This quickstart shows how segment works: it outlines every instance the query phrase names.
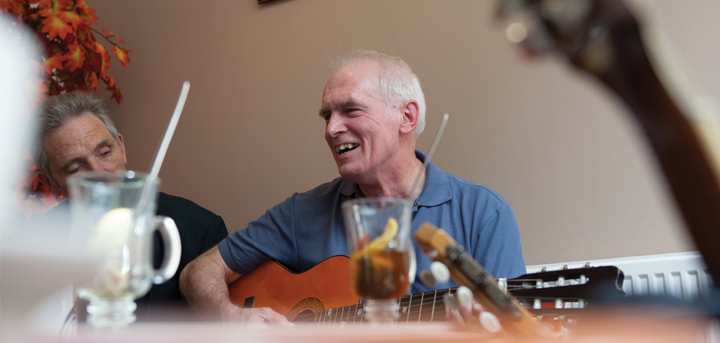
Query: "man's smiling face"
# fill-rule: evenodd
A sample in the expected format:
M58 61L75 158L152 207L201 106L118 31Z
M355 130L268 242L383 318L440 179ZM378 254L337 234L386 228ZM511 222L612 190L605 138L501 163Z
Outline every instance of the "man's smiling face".
M67 197L67 177L83 171L107 172L125 169L126 157L122 135L118 136L120 143L116 140L99 119L91 113L87 112L75 117L69 118L59 127L43 135L43 146L48 157L49 169L56 182L53 190Z
M340 175L353 182L360 184L374 181L383 174L397 151L399 142L400 114L388 109L382 98L380 88L380 77L381 67L377 61L358 61L343 66L328 80L323 93L322 106L318 114L326 120L325 138L336 162Z

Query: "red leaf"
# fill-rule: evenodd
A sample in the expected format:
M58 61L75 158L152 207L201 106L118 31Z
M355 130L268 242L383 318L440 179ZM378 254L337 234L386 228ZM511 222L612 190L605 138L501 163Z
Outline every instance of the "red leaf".
M109 90L112 92L111 99L115 99L119 105L122 100L122 95L119 89L115 86L113 87L108 87L107 90Z
M48 32L49 38L51 41L54 37L59 36L61 40L66 38L65 37L68 33L72 33L72 29L70 25L66 24L63 20L56 16L49 16L41 22L45 25L44 26L41 32Z
M112 77L108 76L108 77L104 79L104 81L108 86L109 87L116 87L114 79Z
M58 69L62 69L63 67L63 63L62 63L65 59L65 57L61 54L56 54L47 59L43 62L44 70L47 75L51 75L53 71L54 68Z
M84 20L86 24L90 25L92 23L98 25L97 21L98 17L94 15L95 11L95 10L88 7L83 0L79 0L76 4L76 9L80 10L80 17Z
M40 0L38 6L38 7L40 9L39 13L44 17L58 16L60 10L59 8L59 4L57 2L50 0Z
M96 92L98 92L99 86L97 77L95 72L91 73L90 74L87 81L90 83L90 87Z
M105 46L97 42L95 42L95 51L102 56L106 55L107 54Z
M82 68L83 64L85 60L85 54L82 47L76 42L68 46L69 51L64 55L66 60L65 66L70 68L71 72L78 68Z
M73 29L77 30L78 26L83 24L83 21L79 14L73 11L61 11L58 16L61 19L66 23L72 26L74 28Z
M107 70L109 70L111 66L111 58L109 54L105 53L104 53L101 58L101 67L100 74L101 78L103 78L108 77Z
M118 42L125 44L124 43L126 42L115 34L106 29L105 28L102 32L104 36L110 38L108 37L113 37L118 40Z
M5 11L7 11L17 16L22 16L25 14L24 11L24 7L23 7L19 5L26 4L26 0L0 0L0 8L1 8Z
M113 49L110 50L115 53L116 59L120 60L122 63L125 69L127 68L127 64L130 60L127 51L123 48L119 48L118 46L114 45Z

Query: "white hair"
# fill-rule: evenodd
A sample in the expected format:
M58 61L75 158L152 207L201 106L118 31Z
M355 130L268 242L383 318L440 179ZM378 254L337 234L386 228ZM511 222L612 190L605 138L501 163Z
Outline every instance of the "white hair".
M63 125L68 119L80 116L87 112L91 113L100 120L118 143L120 143L119 134L102 101L85 92L74 92L56 95L49 98L43 103L41 108L39 122L34 144L31 155L40 172L47 176L50 182L53 186L57 186L57 182L50 171L49 160L47 153L44 148L44 135L49 132L54 130Z
M381 68L380 79L380 89L382 98L386 106L391 109L394 106L398 107L408 100L415 100L418 104L419 115L418 116L418 123L415 129L415 135L417 139L423 131L425 126L426 105L423 92L418 78L413 72L406 62L399 57L383 54L375 51L365 50L354 50L335 59L332 64L336 72L343 66L353 62L364 61L368 60L378 62Z

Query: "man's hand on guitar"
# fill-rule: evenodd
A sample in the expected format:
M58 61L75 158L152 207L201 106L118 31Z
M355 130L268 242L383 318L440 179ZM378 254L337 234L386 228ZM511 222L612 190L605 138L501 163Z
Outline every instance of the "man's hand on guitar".
M231 270L225 263L216 245L186 266L180 276L180 290L197 313L209 319L219 319L225 322L234 322L245 323L251 326L263 327L269 324L276 324L294 326L282 315L269 308L253 308L247 309L237 306L230 298L227 285L238 279L241 275Z
M268 324L277 324L283 326L295 326L294 324L289 322L286 317L278 313L267 307L259 308L242 308L234 304L230 304L221 310L221 319L225 322L238 322L244 325L255 328L266 328Z
M472 293L468 288L461 287L456 294L447 294L444 298L446 317L449 323L456 329L462 331L482 331L490 333L495 333L501 330L499 322L493 314L486 312L482 305L473 298Z

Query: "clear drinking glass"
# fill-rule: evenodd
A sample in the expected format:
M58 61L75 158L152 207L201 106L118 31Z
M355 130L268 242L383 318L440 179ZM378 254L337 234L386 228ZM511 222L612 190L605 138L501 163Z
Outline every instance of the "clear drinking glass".
M414 257L412 245L409 237L411 220L410 203L403 199L381 198L359 198L342 204L350 255L350 269L351 287L358 296L365 301L365 318L372 323L392 323L398 318L399 298L406 294L411 285L410 275Z
M68 181L69 186L71 213L73 221L72 238L87 242L87 249L104 252L108 257L91 283L80 287L78 291L79 297L88 301L88 322L96 326L123 326L135 321L135 299L141 297L147 293L153 283L160 284L171 278L175 274L180 260L181 250L180 238L174 221L167 217L155 215L156 208L155 204L159 185L158 179L150 186L148 199L141 204L141 195L148 178L147 174L130 171L121 171L110 173L100 173L90 172L71 177ZM152 249L155 230L159 230L163 238L165 254L163 264L159 270L153 269L153 256Z

